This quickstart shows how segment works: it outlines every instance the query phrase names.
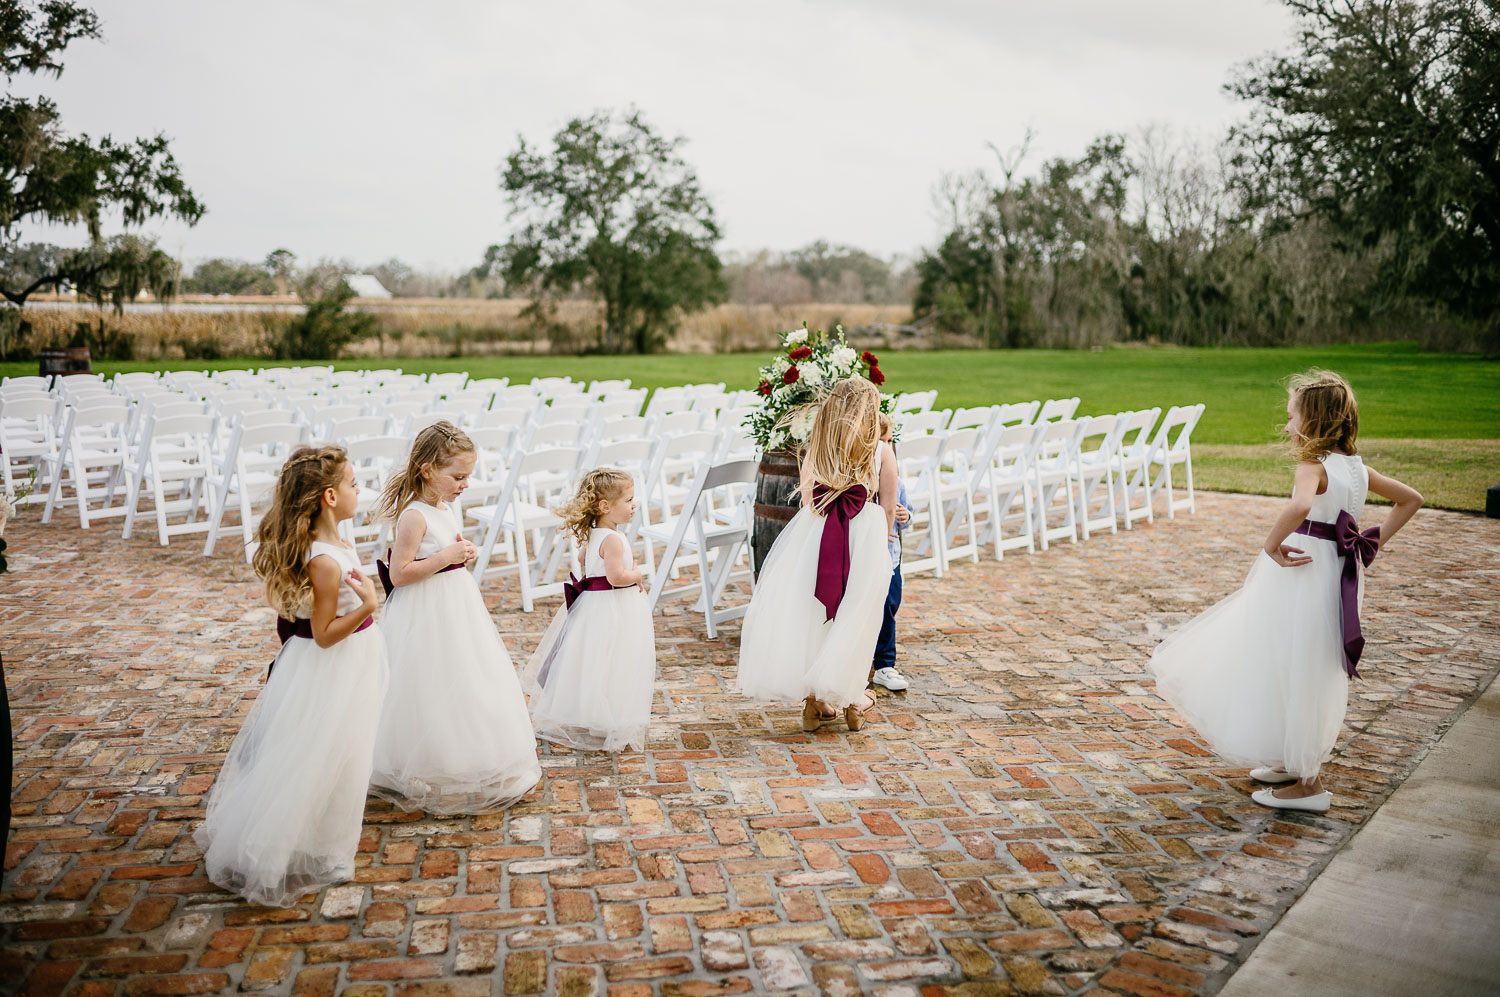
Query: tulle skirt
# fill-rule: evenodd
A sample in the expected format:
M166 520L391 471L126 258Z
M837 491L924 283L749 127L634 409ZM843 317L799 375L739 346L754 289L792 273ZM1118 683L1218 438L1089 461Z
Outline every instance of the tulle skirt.
M804 507L783 530L767 556L743 624L737 679L737 690L750 699L796 702L812 696L838 708L862 701L883 616L892 571L883 509L869 502L850 522L850 570L846 590L833 621L826 620L826 607L813 596L824 519Z
M483 813L501 809L525 795L542 778L534 736L515 669L471 574L452 570L392 591L381 620L391 663L391 686L381 715L374 755L372 792L407 810L423 810L433 814Z
M655 678L655 638L647 595L633 587L604 591L586 591L579 595L571 610L559 608L525 670L524 683L531 700L532 721L538 737L573 749L619 751L628 748L644 749L647 740Z
M1150 662L1159 693L1201 734L1221 757L1236 764L1280 766L1300 778L1312 779L1332 751L1346 712L1348 682L1343 667L1339 588L1340 561L1331 542L1298 535L1291 541L1314 558L1312 564L1285 568L1260 552L1243 587L1170 635L1157 649Z
M193 836L203 851L208 878L217 885L267 906L291 906L306 893L351 878L362 826L375 733L388 676L385 645L379 626L372 626L324 649L310 639L293 638L281 647L270 676L229 751L209 797L206 820Z

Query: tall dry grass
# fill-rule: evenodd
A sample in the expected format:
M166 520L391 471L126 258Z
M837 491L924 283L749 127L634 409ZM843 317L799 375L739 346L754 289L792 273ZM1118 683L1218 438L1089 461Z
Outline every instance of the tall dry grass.
M72 342L83 323L96 350L130 354L100 359L204 359L263 355L270 332L297 312L296 300L259 298L188 300L167 311L128 308L123 314L90 306L26 309L23 316L32 328L22 341L9 344L12 356ZM590 301L562 301L544 326L522 315L526 300L417 299L357 300L351 306L377 316L379 337L352 345L348 355L430 357L583 351L598 339L603 307ZM777 333L801 326L829 329L841 324L861 341L889 344L892 337L856 334L878 324L894 325L909 321L910 311L906 306L857 304L751 305L726 304L679 317L677 329L666 343L667 352L714 353L764 350L775 346Z

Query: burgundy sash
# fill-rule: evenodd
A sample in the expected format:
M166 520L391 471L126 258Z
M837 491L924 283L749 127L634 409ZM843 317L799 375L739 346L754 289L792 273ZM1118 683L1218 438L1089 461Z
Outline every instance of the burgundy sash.
M1305 520L1293 532L1333 542L1342 560L1340 584L1341 615L1345 657L1344 668L1350 678L1359 678L1356 666L1364 645L1358 607L1358 572L1361 564L1366 567L1375 559L1380 543L1378 526L1359 533L1356 521L1348 511L1340 511L1334 524Z
M615 588L605 576L588 576L582 579L578 579L570 572L568 580L563 583L563 588L565 600L565 608L570 610L574 602L584 591L608 591Z
M377 558L376 565L378 575L386 597L390 596L395 587L390 577L388 563ZM438 570L435 574L458 569L465 567L463 562L450 564ZM426 559L424 558L413 559L413 563ZM389 549L386 557L390 556Z
M310 619L299 618L292 622L278 615L276 630L283 646L293 637L313 639L313 635ZM361 632L371 626L375 621L373 614L365 619L356 629L355 633ZM275 658L268 666L267 675L268 679L274 666Z
M820 541L814 595L826 607L826 621L834 618L846 590L850 567L849 523L867 503L868 491L863 485L856 485L836 496L827 508ZM815 506L831 490L820 483L814 483L812 498Z

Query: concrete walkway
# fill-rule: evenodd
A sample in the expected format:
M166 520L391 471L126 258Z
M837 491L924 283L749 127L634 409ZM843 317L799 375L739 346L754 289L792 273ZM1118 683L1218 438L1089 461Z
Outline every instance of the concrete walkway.
M1375 995L1489 995L1500 992L1500 682L1494 682L1319 876L1223 988L1219 997L1256 997L1272 993L1288 997L1371 997Z

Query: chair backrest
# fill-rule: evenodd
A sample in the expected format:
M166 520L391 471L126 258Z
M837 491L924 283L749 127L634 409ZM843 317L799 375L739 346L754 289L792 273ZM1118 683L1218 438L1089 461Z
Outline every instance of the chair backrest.
M579 444L582 436L587 427L583 424L572 422L559 422L547 425L534 426L526 444L528 450L540 447L575 446Z
M1076 459L1079 442L1086 425L1083 420L1062 420L1055 422L1038 422L1044 428L1039 440L1037 459L1038 466L1050 470L1061 470L1071 466Z
M625 440L644 439L652 435L650 420L642 416L622 416L603 420L598 426L597 438L602 444Z
M440 421L446 421L456 426L463 426L464 418L461 413L447 410L436 410L412 414L407 420L405 426L405 433L413 438L419 433Z
M984 406L978 407L958 408L954 410L947 428L951 431L972 428L987 429L992 423L997 413L998 406Z
M632 438L598 445L590 462L595 466L620 468L631 472L639 491L646 486L646 478L654 462L658 441L644 438Z
M1007 477L1025 473L1039 452L1049 424L1028 423L1003 428L993 435L994 446L991 451L991 465L999 475Z
M475 477L482 481L492 480L509 463L521 438L521 428L514 426L491 426L468 429L467 434L474 444L477 456Z
M982 428L972 427L950 430L943 440L942 461L956 472L966 473L969 468L974 466L978 456L977 452L983 440L984 434Z
M383 478L391 467L403 460L408 452L409 440L401 436L390 435L386 436L371 436L347 441L344 445L349 460L358 474L362 471L374 472L375 477ZM364 479L374 484L374 478Z
M427 380L429 387L441 392L457 391L463 388L468 380L468 372L450 372L446 373L433 373L428 375Z
M0 396L0 420L20 420L37 421L40 425L43 421L50 422L56 407L56 400L46 395L32 396L28 393L17 397L8 395Z
M631 379L619 379L595 380L590 383L585 393L592 397L597 397L610 393L629 390L631 385Z
M385 436L388 422L386 416L370 415L337 420L327 424L323 429L321 438L347 446L353 441L365 438Z
M150 414L142 439L154 458L161 446L170 445L174 447L173 458L180 460L185 459L190 455L195 456L198 463L207 464L211 453L214 421L212 416L202 412L167 414L157 411Z
M637 398L628 398L607 400L599 403L597 410L597 417L601 419L636 416L640 410L640 403Z
M0 389L0 405L4 405L22 401L41 401L50 406L55 406L56 400L48 391L27 387Z
M1152 439L1152 432L1161 413L1159 406L1153 408L1121 413L1123 423L1120 448L1122 455L1129 461L1138 462L1146 458L1149 453Z
M1157 459L1167 452L1178 455L1184 454L1189 450L1191 433L1205 410L1205 405L1201 403L1191 406L1172 406L1162 421L1152 446L1153 458Z
M1070 398L1056 399L1050 399L1041 405L1040 410L1036 418L1039 421L1046 422L1062 420L1071 420L1076 412L1080 402L1079 396Z
M501 406L497 402L497 407L493 407L477 415L473 421L474 426L506 426L521 427L527 425L531 418L531 410L528 408Z
M47 391L50 386L51 377L35 375L19 375L0 378L0 389L22 388L27 387Z
M1083 428L1079 437L1079 446L1078 451L1080 459L1086 461L1104 461L1113 456L1124 427L1123 421L1116 414L1105 414L1082 419Z
M898 412L893 418L900 428L903 441L910 436L925 435L946 432L951 416L951 410L944 409L935 411L907 412Z
M897 396L894 409L895 413L910 412L925 412L931 409L936 402L938 392L934 390L922 392L908 392Z
M936 467L942 453L946 437L946 433L938 432L928 435L919 435L908 438L903 437L897 448L898 467L902 477L908 478L926 476Z
M559 423L568 423L576 425L592 420L593 403L589 402L576 403L571 401L565 402L561 401L539 410L536 415L539 425L549 425Z
M686 411L691 409L693 394L685 387L665 387L657 389L652 393L644 414L651 416L664 415L668 413Z
M670 436L691 433L701 430L703 425L704 413L697 411L677 411L659 414L655 430L659 435Z

